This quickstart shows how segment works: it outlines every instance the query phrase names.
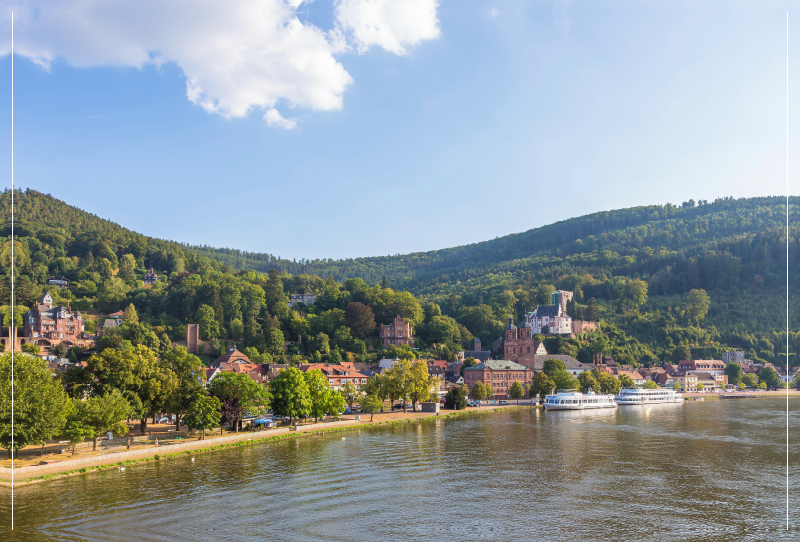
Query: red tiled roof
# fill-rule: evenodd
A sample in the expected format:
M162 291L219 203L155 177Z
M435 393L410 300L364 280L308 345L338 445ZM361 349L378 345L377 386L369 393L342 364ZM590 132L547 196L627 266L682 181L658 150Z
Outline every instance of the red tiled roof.
M233 348L212 362L211 365L213 367L218 367L224 363L242 363L251 364L250 359L246 355L234 348Z

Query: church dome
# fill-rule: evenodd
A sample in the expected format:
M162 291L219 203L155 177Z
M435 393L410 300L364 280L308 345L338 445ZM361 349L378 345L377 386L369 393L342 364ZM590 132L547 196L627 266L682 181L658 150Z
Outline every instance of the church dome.
M515 330L518 328L514 325L513 321L513 317L510 317L508 327L507 325L506 330Z
M524 319L520 326L520 328L532 328L532 326L528 320L526 319Z

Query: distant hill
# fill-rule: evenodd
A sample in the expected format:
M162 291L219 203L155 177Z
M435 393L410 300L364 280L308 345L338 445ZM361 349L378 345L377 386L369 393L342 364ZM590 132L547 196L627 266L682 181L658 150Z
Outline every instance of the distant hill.
M149 305L151 313L175 328L193 315L194 305L180 303L173 290L174 280L160 293L138 291L132 281L125 292L113 292L99 263L106 258L114 269L132 254L138 276L151 265L162 276L178 280L188 273L213 271L229 275L237 270L282 271L285 288L293 290L324 283L301 275L331 276L343 286L347 279L360 278L372 285L386 280L394 291L408 290L422 300L440 304L442 313L487 339L497 336L510 315L518 320L524 311L546 301L552 288L576 291L578 317L591 297L599 301L601 322L612 332L618 354L640 359L644 354L664 360L677 345L709 345L708 356L725 346L746 349L751 357L778 361L783 339L786 271L785 197L719 199L710 203L637 207L587 215L480 243L413 254L336 260L291 261L271 255L185 244L147 237L34 190L16 193L16 235L22 249L16 257L23 258L17 301L29 304L51 274L64 274L77 282L75 302L88 308L132 302ZM713 302L701 328L687 317L686 294L693 289L705 289ZM800 305L795 301L800 277L798 236L792 231L788 266L792 291L791 322L800 318ZM625 283L638 278L648 283L648 301L637 310L627 310L624 298ZM0 194L0 235L5 237L0 270L6 274L11 191ZM790 198L790 222L798 224L800 197ZM9 303L7 278L0 281L0 305ZM262 285L265 279L254 276L242 280ZM793 325L792 344L800 342L800 336Z

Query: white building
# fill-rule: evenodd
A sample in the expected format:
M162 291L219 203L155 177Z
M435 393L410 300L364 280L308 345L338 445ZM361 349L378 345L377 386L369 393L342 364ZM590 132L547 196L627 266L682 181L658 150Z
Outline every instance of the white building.
M559 303L554 305L539 305L533 312L528 314L528 319L533 329L533 333L544 333L543 328L547 327L547 332L553 334L564 334L569 335L572 331L572 320Z

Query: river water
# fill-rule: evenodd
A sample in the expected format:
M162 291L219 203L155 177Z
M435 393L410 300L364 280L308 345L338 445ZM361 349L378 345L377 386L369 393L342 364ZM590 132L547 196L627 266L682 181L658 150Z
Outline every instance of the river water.
M179 540L246 541L277 540L298 541L581 540L800 540L799 521L793 518L790 531L785 531L785 399L692 401L682 405L631 407L590 412L544 412L528 408L311 436L198 455L195 462L181 458L20 487L15 490L15 532L9 531L10 495L6 489L0 495L0 541L82 540L99 541L164 541ZM800 507L800 475L790 477L792 511ZM800 434L800 400L791 400L791 425ZM791 471L798 472L798 437L791 435Z

